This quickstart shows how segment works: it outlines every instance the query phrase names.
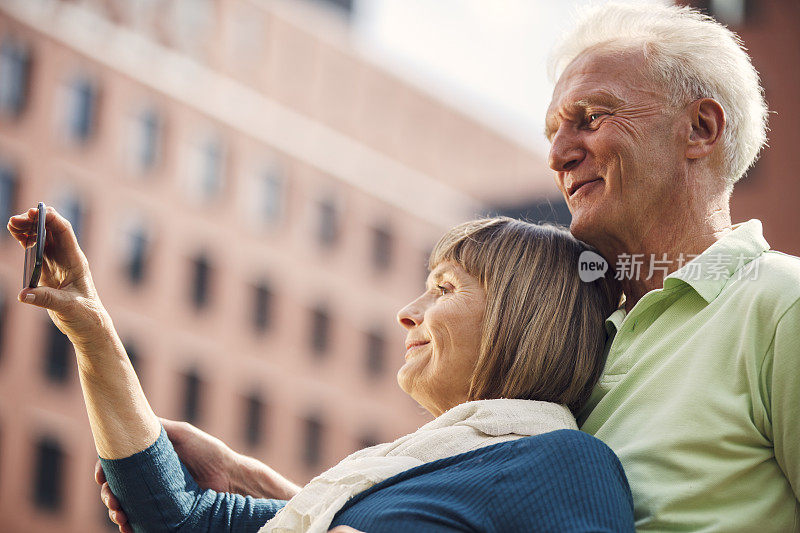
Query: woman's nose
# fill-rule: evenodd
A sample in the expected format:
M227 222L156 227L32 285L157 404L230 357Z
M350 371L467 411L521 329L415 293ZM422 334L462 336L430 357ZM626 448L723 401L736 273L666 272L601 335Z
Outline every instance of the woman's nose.
M407 305L398 312L397 317L398 323L406 329L410 329L421 324L423 320L424 312L424 305L422 305L422 296Z
M564 172L569 171L579 164L585 158L585 151L581 146L574 134L566 129L568 126L562 126L556 133L553 138L548 158L548 163L551 169L557 172Z

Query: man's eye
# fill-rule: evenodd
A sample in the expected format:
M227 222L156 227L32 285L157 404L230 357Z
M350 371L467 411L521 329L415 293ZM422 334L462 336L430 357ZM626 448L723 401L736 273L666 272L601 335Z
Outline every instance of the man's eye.
M598 112L596 113L590 113L588 117L590 122L593 122L597 120L604 115L603 114Z
M450 292L449 288L441 285L437 285L436 287L440 294L441 296Z

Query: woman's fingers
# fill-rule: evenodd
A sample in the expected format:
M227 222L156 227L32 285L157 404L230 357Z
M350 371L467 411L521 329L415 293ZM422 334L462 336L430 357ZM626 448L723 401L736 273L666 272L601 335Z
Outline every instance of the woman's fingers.
M78 244L75 234L70 222L56 211L52 206L47 206L45 217L46 236L45 241L45 258L51 262L60 269L66 272L82 269L85 265L86 259ZM38 212L38 208L31 208L27 212L10 217L7 227L9 231L24 248L28 240L28 235L35 231L35 222Z
M75 296L64 291L47 287L41 286L33 289L26 288L21 291L18 296L18 301L54 311L54 312L67 314L75 307L77 306Z

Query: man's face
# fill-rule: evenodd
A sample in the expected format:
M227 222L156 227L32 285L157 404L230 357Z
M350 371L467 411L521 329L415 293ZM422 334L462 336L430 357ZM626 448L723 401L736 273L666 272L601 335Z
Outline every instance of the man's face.
M675 110L668 105L666 95L657 90L645 71L643 54L638 51L616 52L590 49L576 58L566 69L556 84L546 119L546 133L551 143L548 163L556 173L555 178L572 214L571 232L578 238L599 247L610 241L630 243L639 239L652 229L667 210L676 208L682 193L682 165L686 164L680 141L683 134Z

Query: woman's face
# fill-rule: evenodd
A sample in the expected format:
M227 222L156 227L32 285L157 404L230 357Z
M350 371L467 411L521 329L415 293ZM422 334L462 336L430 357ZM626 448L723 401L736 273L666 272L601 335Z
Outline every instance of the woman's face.
M398 321L407 330L405 363L398 372L397 378L400 387L433 415L437 416L467 399L470 382L479 354L486 301L486 295L478 279L468 273L457 263L448 261L437 264L428 277L425 292L398 312Z

